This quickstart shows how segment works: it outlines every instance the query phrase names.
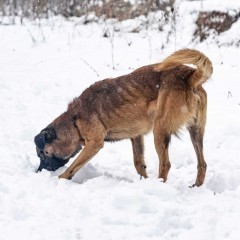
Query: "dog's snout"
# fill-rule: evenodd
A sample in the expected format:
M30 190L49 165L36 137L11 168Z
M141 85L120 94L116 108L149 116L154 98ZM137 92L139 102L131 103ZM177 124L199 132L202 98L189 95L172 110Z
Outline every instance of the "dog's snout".
M44 149L45 144L44 135L45 134L41 133L37 135L34 139L34 141L36 145L39 149Z

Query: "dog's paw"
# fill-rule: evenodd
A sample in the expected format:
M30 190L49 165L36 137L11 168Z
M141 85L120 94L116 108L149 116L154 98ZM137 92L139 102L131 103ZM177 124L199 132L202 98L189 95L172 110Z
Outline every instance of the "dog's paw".
M159 179L161 183L165 183L166 182L163 178L159 178Z
M197 182L189 186L189 188L199 187L203 184L201 184Z
M71 180L72 177L67 173L65 172L57 177L60 179L64 179Z

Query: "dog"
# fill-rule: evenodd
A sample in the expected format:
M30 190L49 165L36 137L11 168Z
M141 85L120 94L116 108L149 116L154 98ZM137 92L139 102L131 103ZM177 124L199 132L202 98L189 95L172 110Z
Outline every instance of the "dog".
M168 154L168 147L173 134L177 135L180 128L185 125L190 133L191 140L195 150L198 162L196 182L192 186L201 186L205 178L207 165L204 159L203 150L203 139L206 120L207 95L202 86L211 76L213 71L212 64L208 57L199 51L192 49L183 49L175 52L160 63L144 66L126 75L115 78L111 78L96 82L84 91L68 105L68 109L45 128L34 139L36 145L37 153L40 158L40 165L38 169L40 172L43 168L53 171L64 165L84 147L77 157L69 167L59 178L69 179L104 147L104 142L114 142L125 139L130 139L132 144L134 165L138 174L147 178L146 165L144 159L144 135L153 130L155 148L159 159L159 176L165 183L171 166Z

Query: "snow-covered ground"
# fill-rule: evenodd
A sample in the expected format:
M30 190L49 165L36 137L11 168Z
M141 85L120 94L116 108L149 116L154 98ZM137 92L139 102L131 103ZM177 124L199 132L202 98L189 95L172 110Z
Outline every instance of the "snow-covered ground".
M0 26L0 205L0 240L22 239L41 240L67 240L72 239L97 240L126 239L130 240L185 239L206 240L239 239L240 231L239 217L240 213L240 89L240 50L236 47L219 47L211 41L200 44L191 44L189 40L193 31L193 20L187 13L185 18L192 21L187 25L180 19L177 25L179 29L176 36L172 36L164 51L162 45L166 39L166 34L148 30L139 33L115 32L112 39L102 37L105 26L76 24L76 20L67 22L60 19L44 24L40 28L32 23L27 23L23 26ZM172 166L167 183L162 183L157 179L158 161L154 148L152 134L145 137L145 153L149 179L141 180L134 169L130 140L106 145L93 160L76 174L72 181L60 180L56 177L66 169L66 166L53 173L48 172L34 173L40 161L36 156L33 138L37 133L67 108L67 104L94 81L127 73L140 66L160 61L176 49L192 46L202 51L210 57L214 65L214 73L211 80L204 85L208 95L208 117L204 143L206 160L208 164L207 175L204 185L199 188L189 188L196 178L196 157L187 132L183 128L181 140L173 139L170 148L170 155ZM238 36L239 30L239 21L233 25L237 31L230 30L219 37L220 41L230 41ZM191 3L200 6L207 2ZM115 70L111 69L114 63Z

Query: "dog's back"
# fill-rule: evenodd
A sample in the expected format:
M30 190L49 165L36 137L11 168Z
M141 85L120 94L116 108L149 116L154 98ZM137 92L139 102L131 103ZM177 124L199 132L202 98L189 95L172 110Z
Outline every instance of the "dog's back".
M107 132L106 140L115 141L148 133L152 128L155 110L155 103L158 96L159 90L161 87L161 73L154 71L150 68L141 71L133 72L127 75L111 79L107 79L97 82L84 91L79 98L76 98L69 106L68 111L74 111L84 122L89 122L94 115L104 126Z
M198 51L194 50L184 49L176 52L167 58L161 64L155 64L142 67L129 74L115 78L98 81L83 92L80 97L76 98L69 106L68 111L74 110L74 114L88 123L94 114L104 126L107 132L109 138L116 140L133 137L147 133L152 129L156 111L167 116L164 124L168 126L170 132L176 132L183 124L187 124L194 117L198 96L191 91L191 88L197 86L206 80L206 76L209 77L212 72L212 67L211 63L207 57ZM196 68L184 65L188 63L196 65Z

